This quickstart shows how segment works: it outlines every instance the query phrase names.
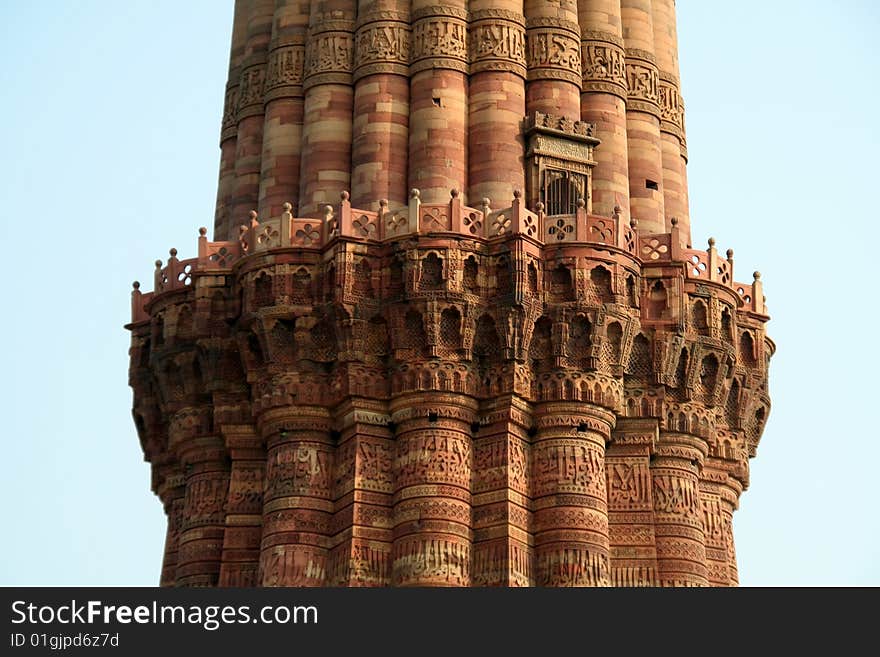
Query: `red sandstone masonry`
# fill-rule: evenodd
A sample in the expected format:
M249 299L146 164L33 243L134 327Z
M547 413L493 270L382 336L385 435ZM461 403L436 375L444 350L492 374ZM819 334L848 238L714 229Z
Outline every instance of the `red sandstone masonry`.
M578 4L581 39L582 73L581 120L594 124L602 143L595 151L596 166L593 173L593 210L599 214L611 215L616 207L620 207L624 217L629 217L629 185L626 110L627 86L625 56L619 0L582 0Z
M277 3L273 20L272 36L268 56L264 95L265 110L258 213L266 217L280 216L284 203L290 202L295 208L298 204L303 120L304 116L303 85L305 49L309 16L302 3L289 0Z
M667 0L591 0L558 2L345 0L309 3L237 1L214 241L201 228L196 258L156 261L153 292L132 292L130 371L134 421L168 520L160 583L164 586L732 586L738 582L732 524L769 411L768 362L774 351L760 273L749 283L735 283L733 252L691 248L687 218L670 216L686 199L684 141L672 7ZM577 202L545 207L539 167L577 173L585 183ZM553 112L524 115L526 106Z
M628 92L627 109L628 168L630 191L630 211L632 216L638 220L644 229L650 232L664 232L666 227L664 209L662 155L660 132L659 74L654 53L654 43L651 0L621 0L621 11L626 59Z

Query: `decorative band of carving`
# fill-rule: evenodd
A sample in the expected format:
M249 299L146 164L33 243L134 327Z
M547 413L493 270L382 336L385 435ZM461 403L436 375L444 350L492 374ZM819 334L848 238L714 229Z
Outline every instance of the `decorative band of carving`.
M242 69L239 85L237 107L237 122L247 117L262 113L263 109L263 99L266 77L266 61L258 61L250 64Z
M237 115L238 97L240 78L240 74L236 73L234 80L230 79L226 87L224 102L223 115L221 126L221 142L227 139L235 137L237 133Z
M408 25L410 21L410 16L408 12L402 12L391 10L372 10L358 15L356 23L356 31L358 31L363 27L373 22L394 22L403 23Z
M533 20L528 21L527 36L527 49L528 77L529 81L544 79L569 81L580 86L582 78L580 45L578 32L571 30L567 22L543 19Z
M622 51L625 46L624 40L616 34L599 30L581 30L580 34L582 41L597 41L606 42L618 46Z
M303 81L305 50L304 43L282 46L270 52L267 68L266 93L266 101L287 95L301 95L301 89Z
M407 75L410 55L410 30L408 24L398 21L385 20L370 22L360 27L355 37L354 68L354 79L356 80L365 75L379 73L389 73Z
M503 10L478 12L478 17L471 21L469 29L469 44L470 72L475 73L483 71L507 71L526 77L526 41L523 17ZM511 16L485 16L490 13L503 13Z
M318 34L313 34L306 45L304 67L304 89L320 84L350 84L353 59L353 34L349 31L333 31L325 30Z
M323 33L330 32L345 32L354 33L356 25L353 19L325 18L312 23L309 28L309 35L313 38Z
M463 19L450 16L431 16L419 20L413 25L412 40L412 48L410 73L416 73L422 70L444 68L468 73L467 58L467 24Z
M660 117L659 100L659 73L652 54L647 51L636 49L626 49L627 110L641 111Z
M424 7L413 12L411 19L414 22L426 18L436 17L445 18L456 18L466 22L469 13L466 10L459 7L436 5L437 6Z
M582 87L584 91L594 91L614 94L626 100L627 94L626 58L621 39L615 35L607 33L594 31L583 32L581 39L582 75Z
M660 73L658 90L661 124L661 131L672 134L682 140L683 136L684 104L680 92L678 78L672 74Z
M652 65L657 68L655 55L651 52L646 50L634 48L626 48L625 51L627 59L639 59Z

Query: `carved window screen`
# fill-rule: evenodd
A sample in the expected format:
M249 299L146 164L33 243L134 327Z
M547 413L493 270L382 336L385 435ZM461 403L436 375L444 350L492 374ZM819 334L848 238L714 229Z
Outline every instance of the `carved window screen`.
M544 169L541 190L541 200L544 204L546 214L551 215L568 215L576 213L578 199L586 198L586 175L570 171L553 169Z

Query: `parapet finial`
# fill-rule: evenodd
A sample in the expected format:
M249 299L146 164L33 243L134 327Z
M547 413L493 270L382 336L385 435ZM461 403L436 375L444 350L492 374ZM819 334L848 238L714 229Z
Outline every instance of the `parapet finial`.
M380 199L379 204L381 208L387 208L389 203L387 199Z
M198 231L200 236L204 238L207 234L207 228L205 227L200 227Z
M582 209L586 207L586 203L584 199L580 196L577 200L576 204L578 208Z
M169 251L169 255L172 257L176 257L178 252L177 249L172 247Z
M139 290L140 286L140 282L136 280L132 283L132 285L134 290Z
M410 197L414 199L419 199L420 197L420 190L417 188L412 188L410 192Z
M450 194L453 199L455 199L459 197L459 190L456 188L454 188L450 190Z
M671 225L673 226L677 226L678 222L678 220L676 217L672 217L670 220Z
M760 280L761 276L761 274L758 270L753 273L753 277L755 281Z
M630 227L634 230L637 228L638 222L636 218L635 217L631 217L630 222Z
M716 242L714 237L709 237L708 240L708 244L710 248L715 246Z
M734 255L734 252L732 248L729 248L726 252L726 256L728 260L732 259Z
M491 202L489 198L488 197L484 197L481 202L482 206L487 208L491 206Z
M342 191L340 195L341 200L344 202L349 200L350 199L350 195L348 191Z
M513 195L515 199L520 199L522 196L522 192L520 189L516 189L513 191Z
M156 260L154 264L155 264L156 269L160 269L161 268L163 264L161 260Z
M539 201L535 206L535 210L539 213L543 212L545 207L543 203Z
M285 212L291 213L293 205L289 202L284 202L286 203L283 203L282 207Z

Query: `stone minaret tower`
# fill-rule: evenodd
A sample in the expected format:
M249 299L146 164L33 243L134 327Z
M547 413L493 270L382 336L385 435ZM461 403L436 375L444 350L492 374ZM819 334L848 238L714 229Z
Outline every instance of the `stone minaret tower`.
M134 421L169 523L160 583L167 586L729 586L738 583L732 523L770 407L766 376L774 345L765 333L767 314L759 273L751 283L734 283L733 252L692 248L685 167L687 161L673 0L240 0L236 1L213 238L201 227L196 257L155 262L154 292L133 291L130 354Z

